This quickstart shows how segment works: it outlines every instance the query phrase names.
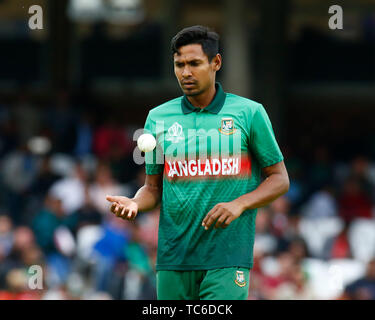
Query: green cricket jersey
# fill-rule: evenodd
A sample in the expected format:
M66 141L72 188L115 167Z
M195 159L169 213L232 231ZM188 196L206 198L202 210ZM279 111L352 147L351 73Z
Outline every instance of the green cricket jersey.
M205 270L229 267L240 267L253 268L253 249L257 209L246 211L226 228L213 229L214 224L206 231L201 224L206 214L218 203L231 201L257 188L261 181L261 168L275 164L284 159L276 141L270 121L262 105L254 101L232 94L224 92L221 85L217 83L215 96L210 105L202 109L197 108L190 104L185 95L167 102L151 110L148 115L144 130L154 135L157 141L157 147L151 152L146 153L146 174L150 175L163 173L163 189L158 236L157 270Z

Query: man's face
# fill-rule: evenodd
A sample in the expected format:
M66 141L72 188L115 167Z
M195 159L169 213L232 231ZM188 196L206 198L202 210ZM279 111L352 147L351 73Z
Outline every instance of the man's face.
M209 63L208 56L204 53L200 44L190 44L185 46L180 47L179 52L174 54L174 69L176 77L183 92L188 96L196 96L201 94L207 90L215 81L216 72L221 68L221 57L218 53Z

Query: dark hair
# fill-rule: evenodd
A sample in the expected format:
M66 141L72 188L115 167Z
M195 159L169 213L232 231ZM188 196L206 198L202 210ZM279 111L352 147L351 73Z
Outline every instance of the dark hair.
M187 27L178 32L171 40L171 45L172 55L179 52L179 48L186 45L193 44L201 44L203 52L207 55L209 62L215 57L218 52L219 48L219 35L215 32L204 26L197 25L195 26Z

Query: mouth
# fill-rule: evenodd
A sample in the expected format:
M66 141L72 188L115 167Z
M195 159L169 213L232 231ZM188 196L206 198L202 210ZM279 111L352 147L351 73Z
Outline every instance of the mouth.
M183 83L182 81L182 86L185 88L191 88L195 86L196 86L196 82L192 81L184 81Z

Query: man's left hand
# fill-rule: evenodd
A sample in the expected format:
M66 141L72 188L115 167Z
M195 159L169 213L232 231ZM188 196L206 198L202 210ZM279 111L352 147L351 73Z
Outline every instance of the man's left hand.
M202 225L207 231L216 220L215 228L226 228L232 221L236 219L241 215L243 211L240 205L234 201L230 202L219 203L212 208L207 214L203 220Z

